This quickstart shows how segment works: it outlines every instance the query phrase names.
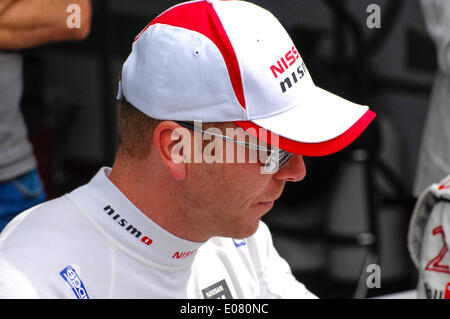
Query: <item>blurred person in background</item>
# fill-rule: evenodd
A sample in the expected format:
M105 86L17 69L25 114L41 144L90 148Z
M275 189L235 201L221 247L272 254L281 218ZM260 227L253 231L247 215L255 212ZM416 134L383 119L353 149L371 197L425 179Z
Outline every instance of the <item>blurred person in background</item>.
M414 188L414 195L418 198L410 222L408 234L408 247L411 258L418 271L417 297L431 299L450 299L450 255L447 250L450 245L450 121L450 0L421 0L422 8L427 29L436 47L438 69L435 76L428 114L423 133Z
M428 113L424 129L420 148L418 166L416 172L414 190L414 196L417 197L430 185L442 179L450 173L450 65L450 1L446 0L421 0L422 8L427 29L435 45L437 53L438 70L435 76L431 98L430 100Z
M33 153L33 149L27 135L27 130L20 107L23 88L23 57L20 50L31 48L48 43L69 40L82 40L89 34L91 21L91 5L90 0L0 0L0 7L0 232L7 223L20 212L45 200L45 192L38 173L36 160ZM68 21L70 13L67 7L71 6L77 5L79 9L79 26L72 27Z

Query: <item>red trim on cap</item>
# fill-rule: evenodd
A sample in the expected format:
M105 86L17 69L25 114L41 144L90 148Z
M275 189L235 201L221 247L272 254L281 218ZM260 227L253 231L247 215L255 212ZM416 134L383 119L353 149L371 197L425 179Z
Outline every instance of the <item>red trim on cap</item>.
M151 21L143 31L136 37L135 41L137 41L142 33L151 25L159 23L183 28L201 33L212 41L217 47L221 53L227 68L232 86L236 96L241 106L245 109L246 107L242 82L238 60L232 45L218 15L214 9L213 5L205 1L191 2L178 5L166 11Z
M274 134L250 121L235 121L236 124L246 130L249 128L254 128L256 132L256 136L261 139L270 144L270 135L278 136L279 140L279 144L277 147L290 152L307 156L323 156L332 154L341 150L350 144L363 132L376 116L374 112L368 110L358 121L342 134L337 137L327 141L318 143L305 143L296 141ZM260 135L260 133L265 132L260 137ZM248 131L252 132L253 130Z

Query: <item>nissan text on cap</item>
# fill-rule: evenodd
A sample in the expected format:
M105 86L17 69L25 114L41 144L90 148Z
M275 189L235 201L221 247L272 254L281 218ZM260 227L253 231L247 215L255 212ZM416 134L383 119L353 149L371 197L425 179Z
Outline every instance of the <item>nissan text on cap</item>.
M233 122L244 129L253 128L262 140L271 134L277 137L279 148L294 153L309 156L321 156L334 153L346 147L360 135L376 116L367 106L355 104L320 88L315 85L295 45L282 25L269 11L249 2L232 0L226 1L186 1L172 7L155 18L137 35L132 45L132 50L123 66L118 97L124 96L128 101L145 114L155 119L214 122Z

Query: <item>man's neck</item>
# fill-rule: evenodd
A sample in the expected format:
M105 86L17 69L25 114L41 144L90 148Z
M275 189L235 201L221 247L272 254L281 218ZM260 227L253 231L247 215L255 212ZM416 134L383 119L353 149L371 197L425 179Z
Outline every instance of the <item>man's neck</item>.
M154 222L167 231L176 236L191 241L203 242L209 239L199 234L193 234L189 232L194 228L189 226L189 218L187 218L181 205L177 201L178 196L176 196L178 185L172 185L166 176L158 176L158 174L149 175L150 171L136 163L129 165L116 161L108 178L140 211Z

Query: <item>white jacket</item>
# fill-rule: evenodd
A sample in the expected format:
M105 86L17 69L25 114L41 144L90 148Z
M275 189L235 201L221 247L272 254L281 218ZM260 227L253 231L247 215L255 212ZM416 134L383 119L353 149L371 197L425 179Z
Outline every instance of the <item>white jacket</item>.
M186 241L167 232L143 214L122 194L106 176L110 172L110 168L102 168L90 182L68 194L30 209L16 217L5 229L0 236L0 298L317 298L294 278L287 263L279 256L272 243L270 232L264 223L260 222L257 232L245 240L215 237L203 243Z
M410 223L408 235L408 248L412 259L418 270L419 276L418 285L417 289L419 298L437 299L450 299L450 254L449 250L450 242L450 174L439 183L431 184L421 195L416 204Z

